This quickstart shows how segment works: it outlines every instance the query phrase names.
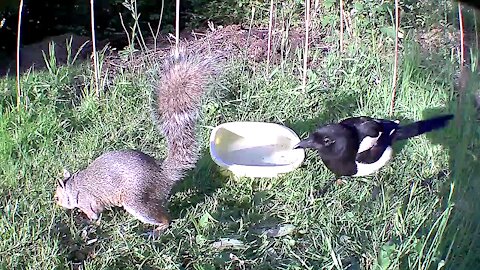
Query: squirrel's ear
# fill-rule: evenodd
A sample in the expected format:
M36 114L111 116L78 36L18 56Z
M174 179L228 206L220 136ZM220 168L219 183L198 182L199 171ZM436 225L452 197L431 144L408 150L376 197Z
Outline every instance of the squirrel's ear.
M63 171L63 176L64 180L70 178L71 175L69 171L64 168Z
M61 188L64 188L65 186L66 181L71 177L71 175L69 171L65 169L63 169L63 179L59 179L57 180L58 184Z
M62 179L57 179L57 183L62 189L65 188L64 180Z

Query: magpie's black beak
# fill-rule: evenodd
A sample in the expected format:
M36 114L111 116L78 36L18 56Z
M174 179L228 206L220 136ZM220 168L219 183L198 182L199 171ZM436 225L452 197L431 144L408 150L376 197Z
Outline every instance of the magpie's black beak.
M293 149L302 149L311 148L311 142L310 138L306 138L308 139L302 140L297 144L295 145Z

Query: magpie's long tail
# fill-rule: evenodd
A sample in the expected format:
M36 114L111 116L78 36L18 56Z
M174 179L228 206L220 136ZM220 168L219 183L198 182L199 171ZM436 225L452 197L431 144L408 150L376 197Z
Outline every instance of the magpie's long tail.
M419 121L400 127L396 132L394 136L393 140L403 140L417 136L438 129L443 128L447 125L449 120L453 119L454 115L452 113L447 115L443 115L436 117L424 120Z

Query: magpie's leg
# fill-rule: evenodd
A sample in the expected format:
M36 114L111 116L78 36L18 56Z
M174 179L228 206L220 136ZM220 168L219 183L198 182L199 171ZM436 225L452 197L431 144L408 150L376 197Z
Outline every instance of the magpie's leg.
M336 176L336 177L332 179L328 182L327 183L324 187L316 191L314 195L315 197L319 197L323 196L334 183L342 183L342 180L340 176Z

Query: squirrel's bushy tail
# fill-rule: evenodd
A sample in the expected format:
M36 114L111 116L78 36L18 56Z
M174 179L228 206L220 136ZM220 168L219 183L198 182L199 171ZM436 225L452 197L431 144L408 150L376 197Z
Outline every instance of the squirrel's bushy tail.
M216 59L205 54L189 54L182 48L176 57L173 51L166 59L157 84L154 91L154 114L159 128L165 137L167 142L167 156L161 165L164 176L168 178L168 182L172 185L177 181L184 177L186 171L194 167L199 157L199 152L196 134L196 126L202 101L203 95L211 78L217 71L216 64Z

